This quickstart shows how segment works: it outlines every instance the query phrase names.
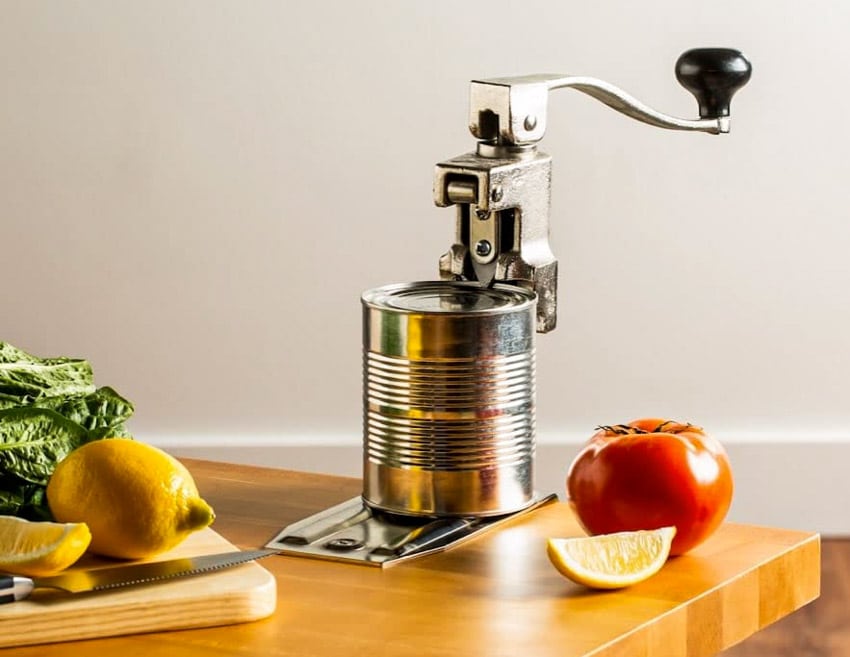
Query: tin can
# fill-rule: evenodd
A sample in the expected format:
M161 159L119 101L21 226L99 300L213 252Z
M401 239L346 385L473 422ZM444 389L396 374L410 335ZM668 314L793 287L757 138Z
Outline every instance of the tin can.
M472 282L430 281L385 286L363 293L363 314L364 500L369 506L398 514L437 516L493 516L516 512L534 502L533 465L535 446L535 364L536 294L520 287L498 284L488 288Z

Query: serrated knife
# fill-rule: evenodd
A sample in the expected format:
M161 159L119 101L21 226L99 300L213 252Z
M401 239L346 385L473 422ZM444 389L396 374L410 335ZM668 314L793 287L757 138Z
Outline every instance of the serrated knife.
M279 553L278 549L261 549L257 550L233 551L216 554L173 559L164 561L66 572L55 576L33 578L0 574L0 604L26 599L35 589L42 588L57 589L71 593L78 593L111 589L201 574L219 570Z

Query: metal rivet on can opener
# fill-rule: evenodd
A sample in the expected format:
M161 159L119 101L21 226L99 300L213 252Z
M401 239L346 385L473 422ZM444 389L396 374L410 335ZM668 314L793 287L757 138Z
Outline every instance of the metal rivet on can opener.
M364 542L353 538L337 538L327 542L322 546L327 549L335 551L349 551L358 549L364 546Z
M485 257L489 255L492 250L492 246L490 242L486 240L481 240L476 243L475 247L475 251L477 255L481 257Z

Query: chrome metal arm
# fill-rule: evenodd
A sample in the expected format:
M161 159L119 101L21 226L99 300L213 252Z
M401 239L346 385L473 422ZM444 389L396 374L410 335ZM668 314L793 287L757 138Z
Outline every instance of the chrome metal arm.
M594 98L629 117L659 128L706 132L712 134L729 132L729 117L682 119L654 110L615 85L592 77L542 74L508 78L497 78L471 81L470 94L470 131L479 140L498 143L519 145L535 143L543 137L546 129L549 92L556 89L573 88Z
M433 197L437 206L458 206L456 242L439 261L442 278L479 281L484 286L500 280L532 288L538 293L538 331L546 332L555 328L556 314L557 261L548 246L551 158L537 151L536 146L546 131L549 91L573 87L625 115L652 126L667 129L722 134L730 131L730 107L732 96L750 79L751 65L739 51L721 48L687 50L676 62L676 77L697 99L700 118L684 119L668 115L649 107L616 86L595 78L575 75L541 74L471 81L469 131L479 140L476 151L437 164Z

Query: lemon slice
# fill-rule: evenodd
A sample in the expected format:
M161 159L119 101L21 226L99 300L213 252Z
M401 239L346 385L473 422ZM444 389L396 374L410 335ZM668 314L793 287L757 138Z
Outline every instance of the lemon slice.
M613 589L627 587L645 580L658 572L667 560L676 531L675 527L665 527L654 530L633 531L577 538L549 538L547 544L547 553L551 561L561 574L573 581L592 588L603 589Z
M0 572L38 577L54 574L68 567L78 560L86 550L91 540L91 534L87 525L82 523L31 522L14 516L0 516Z

